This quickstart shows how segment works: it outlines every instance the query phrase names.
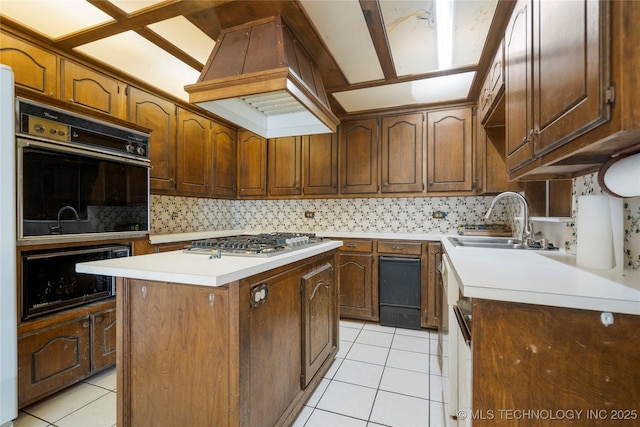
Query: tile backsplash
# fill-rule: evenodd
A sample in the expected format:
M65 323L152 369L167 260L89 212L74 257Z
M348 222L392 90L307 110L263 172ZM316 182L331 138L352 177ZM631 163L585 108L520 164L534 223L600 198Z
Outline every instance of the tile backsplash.
M303 231L391 232L410 233L454 233L459 225L484 223L484 215L492 200L493 196L462 197L374 198L334 199L239 200L227 200L151 195L151 234L160 234L227 229L248 229L282 231L298 230ZM625 223L625 265L636 269L640 269L640 197L624 199ZM575 218L578 195L603 193L597 182L597 174L575 178L573 188L573 218ZM491 222L500 223L500 219L507 217L507 221L517 234L519 228L511 219L517 211L518 204L511 202L497 204ZM566 223L564 246L568 248L575 244L576 228L575 222ZM431 218L434 211L441 211L447 214L443 219ZM314 219L304 217L307 211L315 213Z
M493 197L447 197L391 198L323 199L250 200L235 201L166 196L151 196L152 234L158 234L225 229L247 229L285 231L297 230L312 231L449 233L454 232L459 225L484 223L483 217ZM503 216L501 211L502 207L498 205L492 221L498 223ZM446 212L446 217L436 220L431 214L436 211ZM305 212L314 212L314 219L305 218Z

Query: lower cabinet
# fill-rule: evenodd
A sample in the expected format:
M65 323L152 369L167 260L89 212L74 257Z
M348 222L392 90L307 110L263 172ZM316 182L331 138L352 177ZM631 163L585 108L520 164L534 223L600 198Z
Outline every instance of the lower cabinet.
M115 344L116 340L115 317L115 301L104 304L99 304L92 313L88 307L81 308L77 317L67 316L68 320L58 322L20 334L18 338L18 397L19 407L24 407L114 364L116 357Z
M165 425L261 427L291 425L331 365L338 349L338 335L336 250L220 286L200 286L132 279L117 278L118 294L117 426Z
M101 311L90 315L90 321L92 338L91 347L92 356L91 357L93 370L100 370L114 364L116 355L116 308Z
M338 261L340 280L340 317L364 320L378 321L379 309L377 305L377 286L373 287L377 282L377 275L374 266L377 265L373 251L373 241L367 240L344 239L338 257Z

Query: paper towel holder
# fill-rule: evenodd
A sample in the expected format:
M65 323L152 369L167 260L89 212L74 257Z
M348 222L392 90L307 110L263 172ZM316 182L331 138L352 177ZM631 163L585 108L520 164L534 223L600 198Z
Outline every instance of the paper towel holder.
M620 188L611 185L607 185L605 177L610 170L617 173L616 169L619 165L619 162L625 159L626 163L632 162L640 165L640 144L634 146L613 155L611 159L604 164L603 164L598 173L598 182L603 191L611 196L620 198L640 196L640 180L637 186L632 185L631 188L627 187L624 191L625 194L619 194Z

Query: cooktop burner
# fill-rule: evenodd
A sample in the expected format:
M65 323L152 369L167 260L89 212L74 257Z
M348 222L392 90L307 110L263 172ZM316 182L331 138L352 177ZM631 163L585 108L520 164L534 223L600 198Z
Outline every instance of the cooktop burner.
M236 236L223 238L195 241L183 252L197 254L207 254L213 257L218 257L222 254L227 254L237 256L246 256L265 257L282 254L291 251L299 249L322 242L323 238L315 236L315 233L301 233L277 232L275 233L264 233L256 235L242 236Z

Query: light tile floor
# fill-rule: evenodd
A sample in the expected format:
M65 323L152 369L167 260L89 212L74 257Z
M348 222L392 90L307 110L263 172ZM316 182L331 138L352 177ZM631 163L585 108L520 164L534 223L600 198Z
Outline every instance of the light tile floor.
M436 354L437 334L433 331L415 330L387 327L371 323L341 320L340 325L340 349L335 362L316 391L309 400L295 423L294 427L379 427L383 426L402 427L444 427L444 412L442 390L442 378ZM22 410L15 427L110 427L116 424L116 390L115 369L109 369L46 399Z

